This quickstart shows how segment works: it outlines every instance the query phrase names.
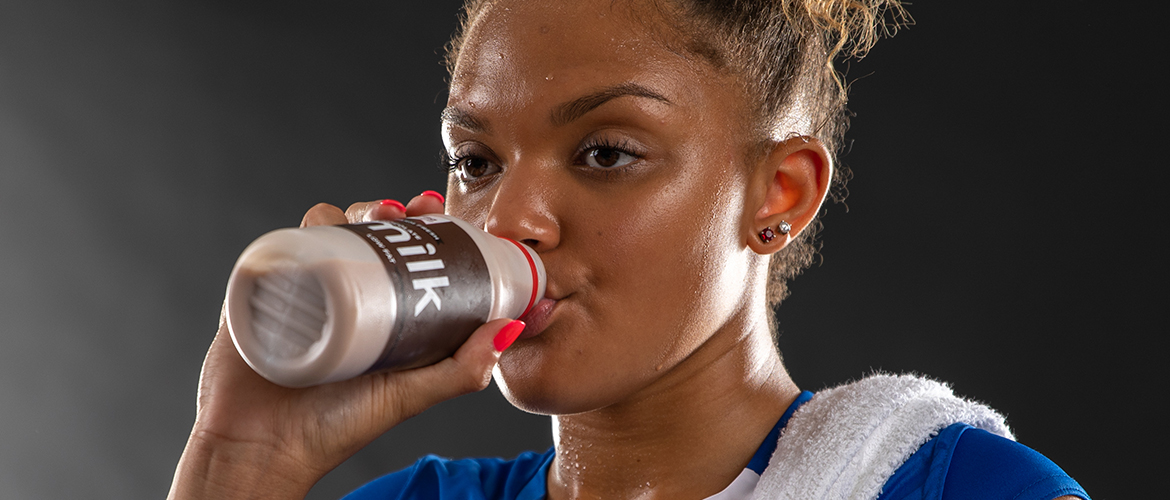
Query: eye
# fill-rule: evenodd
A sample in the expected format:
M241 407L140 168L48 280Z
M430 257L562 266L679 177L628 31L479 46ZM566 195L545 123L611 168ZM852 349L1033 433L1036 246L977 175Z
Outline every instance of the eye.
M603 146L597 146L586 150L584 157L584 163L591 167L603 169L613 169L623 167L638 159L638 157L632 154L615 147Z
M477 156L453 157L448 164L462 182L472 182L484 177L498 172L499 168L496 164L485 158Z

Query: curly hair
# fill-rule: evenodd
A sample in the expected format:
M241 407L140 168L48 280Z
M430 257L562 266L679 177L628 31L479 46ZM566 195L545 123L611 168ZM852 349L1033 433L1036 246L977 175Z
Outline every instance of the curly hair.
M702 58L717 69L737 74L754 109L753 126L763 147L794 136L817 136L835 159L842 147L850 116L846 106L848 88L835 64L839 59L862 58L882 35L891 35L901 26L913 23L898 0L647 0L682 39L685 51ZM812 264L820 246L818 235L822 226L819 216L794 241L772 256L769 267L768 304L775 308L788 294L787 282ZM452 75L468 28L492 0L465 0L460 27L447 47L446 65ZM829 196L835 201L842 201L847 193L845 186L851 174L848 168L837 164Z

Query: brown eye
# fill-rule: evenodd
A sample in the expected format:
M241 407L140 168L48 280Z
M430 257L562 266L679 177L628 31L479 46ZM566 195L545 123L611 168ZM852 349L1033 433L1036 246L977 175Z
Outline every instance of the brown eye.
M636 159L636 157L619 149L603 147L599 147L590 150L586 153L585 162L589 166L597 168L610 169L627 165Z
M494 173L498 171L498 167L486 159L472 156L459 159L456 164L456 171L460 180L464 182L470 182Z

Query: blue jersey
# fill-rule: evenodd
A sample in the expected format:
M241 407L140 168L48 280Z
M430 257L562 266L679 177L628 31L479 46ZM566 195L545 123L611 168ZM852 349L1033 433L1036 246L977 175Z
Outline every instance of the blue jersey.
M942 430L916 452L888 479L878 500L943 500L979 498L1025 500L1049 500L1066 494L1089 500L1089 496L1072 478L1046 457L1023 445L965 424L954 424ZM413 500L418 499L537 500L545 498L547 472L555 454L552 448L543 453L526 452L511 461L497 458L451 460L429 455L403 470L380 477L348 495L345 500ZM789 407L766 438L736 482L747 480L753 486L774 452L781 431L797 408L813 396L806 390Z

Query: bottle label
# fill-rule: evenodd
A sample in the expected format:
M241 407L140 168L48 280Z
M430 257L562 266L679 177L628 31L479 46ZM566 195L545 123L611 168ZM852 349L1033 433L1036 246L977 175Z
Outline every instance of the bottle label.
M421 216L391 221L382 221L338 226L356 232L377 252L385 266L397 299L396 313L389 339L378 360L366 373L385 369L402 370L432 364L454 353L477 327L487 321L492 303L492 282L486 262L474 240L457 224L441 217Z

